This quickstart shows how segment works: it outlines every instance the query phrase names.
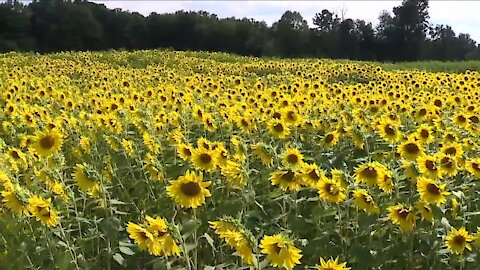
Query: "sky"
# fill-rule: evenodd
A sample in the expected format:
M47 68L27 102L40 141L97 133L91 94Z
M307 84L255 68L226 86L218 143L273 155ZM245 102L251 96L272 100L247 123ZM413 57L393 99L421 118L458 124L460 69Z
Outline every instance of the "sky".
M151 1L117 1L112 0L108 1L92 1L105 4L109 8L119 8L133 12L138 12L146 16L152 12L163 13L170 13L178 10L193 11L203 10L218 15L219 18L232 17L243 18L245 17L267 22L270 25L274 22L279 20L282 14L288 10L300 12L304 19L311 25L314 14L324 9L335 11L339 14L344 13L346 18L360 19L377 24L379 15L382 10L391 11L394 6L400 5L401 1L397 0L383 1L362 1L358 0L354 1ZM451 26L456 33L469 33L473 39L480 43L480 16L477 15L480 8L480 1L449 1L431 0L429 3L430 23L435 24L446 24Z

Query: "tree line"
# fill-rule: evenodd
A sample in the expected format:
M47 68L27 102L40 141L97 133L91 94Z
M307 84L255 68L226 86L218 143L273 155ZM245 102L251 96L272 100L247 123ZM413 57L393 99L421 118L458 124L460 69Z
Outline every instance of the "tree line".
M8 0L0 5L0 52L15 51L33 51L43 53L63 51L83 51L87 50L171 48L177 50L196 50L229 52L242 55L261 56L342 58L361 60L392 61L480 59L480 46L467 34L461 33L457 35L449 25L433 25L429 23L428 0L405 0L390 12L384 11L380 14L378 25L356 19L346 18L326 9L316 13L313 19L313 27L309 27L307 22L299 12L286 11L276 23L269 27L265 22L252 19L220 18L216 15L204 11L194 12L179 11L169 14L152 13L147 16L118 9L108 9L103 5L81 0L70 1L60 0L34 0L27 5L15 0Z

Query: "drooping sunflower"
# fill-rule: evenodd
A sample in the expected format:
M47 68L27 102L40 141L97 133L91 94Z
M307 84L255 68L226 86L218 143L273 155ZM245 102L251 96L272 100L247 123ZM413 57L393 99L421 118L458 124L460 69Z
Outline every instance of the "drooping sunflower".
M451 194L445 190L446 184L439 184L434 180L423 177L419 177L417 181L417 189L419 193L422 200L430 204L435 204L439 205L440 204L445 203L446 199L445 196Z
M424 150L422 145L417 141L413 139L410 139L405 141L398 146L397 151L401 156L402 157L408 160L415 161L419 156L423 155Z
M300 264L301 254L301 250L295 247L291 241L281 234L270 236L267 235L263 237L260 244L261 252L267 255L267 259L273 267L285 268L288 270L294 269L295 265Z
M361 165L355 169L355 178L357 182L361 183L365 183L369 185L374 185L378 183L379 179L384 179L385 175L386 175L387 171L386 167L378 162L372 162L368 163L365 163Z
M28 208L31 214L35 216L38 220L50 227L56 226L58 224L57 211L52 207L50 198L46 200L36 195L29 198L28 201Z
M458 230L453 227L452 226L451 232L447 235L445 240L445 244L452 252L456 254L460 254L464 252L465 248L471 252L472 248L470 244L475 238L471 235L469 233L464 227L462 227Z
M75 168L74 177L76 181L77 184L82 191L86 193L94 193L98 191L100 187L99 183L93 179L89 178L87 174L85 165L79 164L77 164Z
M147 229L158 241L160 245L159 253L152 255L161 256L159 255L168 256L177 256L180 254L180 250L177 244L170 231L167 221L163 218L158 217L154 218L149 216L145 216L145 221L147 224Z
M334 259L332 258L331 258L326 261L325 262L324 258L320 258L320 265L317 265L316 268L318 270L348 270L351 268L347 267L347 262L339 263L338 258L338 257Z
M364 210L366 213L371 214L375 214L380 212L380 210L378 206L375 202L372 196L364 189L358 189L353 191L354 204L360 209Z
M346 197L345 189L342 185L342 184L332 179L324 178L318 182L317 189L318 187L318 193L320 197L328 202L338 204L346 199L347 195Z
M198 148L193 151L192 156L192 163L199 169L204 170L208 172L214 171L217 167L218 162L217 157L218 159L218 155L216 151L208 149L206 149L202 147L203 148Z
M245 171L242 167L240 163L232 161L228 160L230 161L227 161L226 165L221 167L221 174L226 177L227 181L229 185L235 187L239 187L243 186L247 184L247 175Z
M415 225L415 222L417 218L415 213L413 210L412 206L408 206L401 204L396 204L398 205L391 206L387 209L389 213L388 216L394 225L395 224L399 225L401 230L407 232L412 231Z
M293 191L297 191L300 190L302 183L302 175L298 172L292 170L286 169L288 170L278 170L274 172L271 173L270 180L272 185L280 185L280 188L284 191L289 190Z
M183 208L196 208L204 204L205 204L205 198L211 196L211 192L206 188L211 185L211 182L203 182L203 173L196 174L195 172L187 171L185 175L179 177L175 180L171 182L171 185L166 187L167 192L170 197Z
M426 203L423 201L418 201L415 205L415 207L420 215L422 219L430 222L433 222L434 217L433 216L432 208L431 208L430 204Z
M129 233L129 237L134 240L135 244L137 244L140 250L147 250L151 254L160 254L160 244L158 240L159 239L155 239L154 235L145 228L135 223L129 222L127 226L127 232Z
M303 161L303 156L299 150L295 148L286 148L282 155L282 162L285 167L294 170L298 170L302 167Z
M42 132L37 132L34 139L33 148L36 152L38 154L42 156L47 157L59 151L61 147L63 142L61 133L60 133L55 129L49 130Z
M259 158L263 165L269 167L272 165L273 161L273 155L271 147L270 147L265 144L261 143L259 143L251 145L251 149L253 150L253 154L258 158Z
M13 212L19 215L28 215L28 210L27 206L28 200L28 191L17 184L13 184L9 181L3 182L4 189L1 193L2 201L5 205L5 207L9 209Z
M392 194L394 189L395 185L392 174L389 170L385 170L385 173L383 178L379 178L377 182L378 185L380 189L384 192L388 194Z

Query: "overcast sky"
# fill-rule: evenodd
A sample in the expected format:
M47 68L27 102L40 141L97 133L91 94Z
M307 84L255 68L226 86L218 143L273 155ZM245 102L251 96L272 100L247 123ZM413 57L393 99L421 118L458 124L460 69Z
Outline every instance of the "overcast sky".
M148 15L152 12L163 13L168 13L180 10L192 11L204 10L216 14L221 18L234 16L238 18L246 17L266 21L269 25L278 20L286 10L297 11L301 13L305 20L311 25L314 14L324 9L335 11L340 14L342 9L344 10L346 18L361 19L377 24L378 20L378 16L382 10L387 10L391 12L392 8L399 5L402 1L394 0L388 1L93 1L104 4L109 8L121 8L125 10L134 11L138 12L144 15ZM430 22L434 24L449 24L457 34L461 32L470 34L473 39L480 42L480 1L440 1L431 0L429 4Z

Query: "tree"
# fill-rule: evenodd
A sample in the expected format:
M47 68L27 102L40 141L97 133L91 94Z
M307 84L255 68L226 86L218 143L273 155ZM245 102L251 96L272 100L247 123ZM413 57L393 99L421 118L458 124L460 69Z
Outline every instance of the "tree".
M286 11L278 22L274 23L272 27L276 46L279 50L282 56L286 56L288 57L295 56L299 56L306 53L308 49L306 47L308 39L308 24L303 18L300 13L296 12Z

